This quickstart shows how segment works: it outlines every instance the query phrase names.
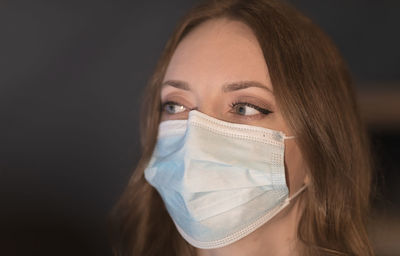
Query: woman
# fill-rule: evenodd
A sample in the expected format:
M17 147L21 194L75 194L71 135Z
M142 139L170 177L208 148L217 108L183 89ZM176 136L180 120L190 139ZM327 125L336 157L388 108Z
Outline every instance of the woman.
M126 190L114 211L115 255L366 255L373 255L365 227L365 216L369 205L371 169L369 159L368 145L355 102L349 74L337 50L328 38L308 19L282 2L271 0L220 0L205 2L190 11L181 22L168 42L147 90L144 102L142 125L142 156Z

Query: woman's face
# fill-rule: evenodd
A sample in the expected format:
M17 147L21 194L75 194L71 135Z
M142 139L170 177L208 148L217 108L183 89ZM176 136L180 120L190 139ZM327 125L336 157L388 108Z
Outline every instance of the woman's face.
M263 127L284 132L288 136L294 135L285 122L276 103L267 65L264 59L262 51L256 37L248 26L243 23L226 19L216 19L207 21L194 29L181 41L173 55L166 72L163 82L161 94L161 100L163 108L162 120L179 119L187 119L189 111L195 109L215 118L229 122ZM295 139L285 141L286 180L289 187L290 194L294 193L303 185L305 177L305 166Z

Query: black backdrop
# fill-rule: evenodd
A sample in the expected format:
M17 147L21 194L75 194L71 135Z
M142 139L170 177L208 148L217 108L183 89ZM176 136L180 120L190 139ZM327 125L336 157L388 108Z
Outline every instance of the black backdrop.
M106 216L124 187L139 156L138 111L141 92L172 29L184 12L196 1L192 0L150 1L26 1L0 1L0 250L0 255L111 255L107 239ZM339 47L348 63L357 83L357 90L361 93L372 90L398 91L400 84L400 64L399 1L343 1L293 0L292 2L312 18L330 35ZM384 208L396 214L400 207L399 143L400 133L397 126L375 126L370 127L375 153L380 162L379 195L374 208Z

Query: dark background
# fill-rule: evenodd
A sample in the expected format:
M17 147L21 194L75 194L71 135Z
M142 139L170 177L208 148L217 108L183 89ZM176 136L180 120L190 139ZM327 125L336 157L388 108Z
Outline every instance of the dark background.
M0 255L111 255L107 235L107 215L126 184L139 156L138 113L141 92L169 35L178 20L196 0L147 1L27 1L0 1ZM375 200L371 234L378 255L400 255L400 160L400 49L400 1L374 1L292 0L291 2L308 15L328 33L340 49L348 63L356 83L363 115L367 120L377 164L377 195Z

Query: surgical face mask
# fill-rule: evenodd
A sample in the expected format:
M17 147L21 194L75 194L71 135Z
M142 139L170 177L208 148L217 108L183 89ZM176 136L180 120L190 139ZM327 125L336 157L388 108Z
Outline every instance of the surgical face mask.
M206 249L222 247L241 239L261 226L287 206L292 198L299 194L305 187L299 190L290 199L288 188L285 180L284 157L284 140L294 137L287 137L281 132L259 127L226 122L211 117L197 111L190 111L188 120L173 120L165 121L160 124L157 144L150 161L145 171L145 178L160 194L172 219L181 235L193 246Z

